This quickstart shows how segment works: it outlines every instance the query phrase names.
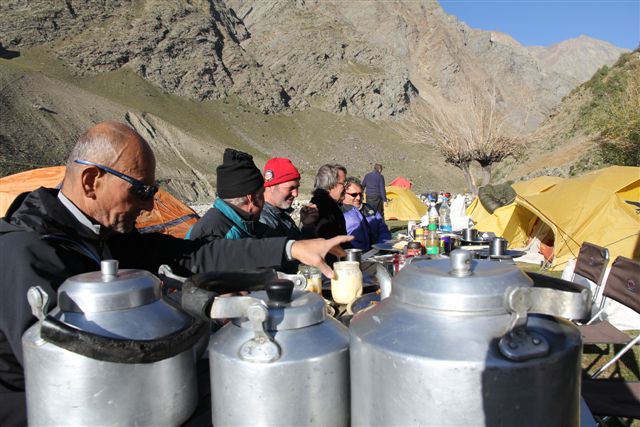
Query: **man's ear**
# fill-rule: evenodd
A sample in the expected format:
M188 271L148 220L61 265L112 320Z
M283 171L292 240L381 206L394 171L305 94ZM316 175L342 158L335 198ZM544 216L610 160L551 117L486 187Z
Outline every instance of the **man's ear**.
M81 173L81 186L84 194L86 198L87 197L96 200L96 192L97 182L102 172L96 167L86 167Z

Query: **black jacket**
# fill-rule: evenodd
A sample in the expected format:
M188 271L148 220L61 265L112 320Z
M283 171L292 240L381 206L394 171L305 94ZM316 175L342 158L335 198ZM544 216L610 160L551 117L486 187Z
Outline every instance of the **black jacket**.
M263 237L280 237L284 236L291 240L302 240L312 238L315 236L303 234L289 214L284 210L265 202L260 218L260 223L265 226L266 230L264 232ZM292 274L298 272L299 262L295 260L283 264L283 272Z
M315 204L318 211L318 219L315 224L310 225L306 225L302 228L303 233L327 239L342 235L347 235L346 224L340 205L334 200L326 190L320 189L316 189L313 193L310 203ZM338 259L329 253L326 257L326 261L331 265ZM341 246L346 249L351 247L350 243L346 243Z
M329 194L326 190L320 189L315 189L310 203L317 205L319 216L318 221L310 227L315 237L330 238L340 235L345 235L347 234L345 221L340 206ZM304 226L303 232L308 232L308 226Z
M265 202L260 218L260 222L265 225L267 229L264 234L265 237L285 236L293 240L300 240L314 236L305 236L298 227L291 216L284 210Z
M0 425L20 424L19 414L24 415L24 378L22 364L21 335L37 319L32 315L26 296L29 287L40 285L49 296L52 309L55 305L57 288L70 276L100 270L100 261L107 256L119 260L119 267L141 269L156 273L160 265L169 264L177 274L185 275L207 271L280 266L285 259L286 238L229 240L185 240L158 233L141 234L134 230L129 233L100 237L80 223L57 198L58 190L41 188L30 193L24 193L16 199L0 222L0 264L3 270L0 276Z

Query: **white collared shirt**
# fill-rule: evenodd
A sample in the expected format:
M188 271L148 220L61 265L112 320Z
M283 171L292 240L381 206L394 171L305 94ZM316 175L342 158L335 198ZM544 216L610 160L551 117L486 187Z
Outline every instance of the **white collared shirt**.
M88 217L79 209L63 194L62 189L58 193L58 198L60 201L79 222L84 225L91 230L97 235L100 235L101 225L92 223Z

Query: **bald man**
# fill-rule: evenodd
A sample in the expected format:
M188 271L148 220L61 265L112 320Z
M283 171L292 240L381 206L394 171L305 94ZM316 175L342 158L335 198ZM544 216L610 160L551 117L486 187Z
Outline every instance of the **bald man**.
M118 259L120 268L144 269L155 273L161 264L168 264L182 275L206 271L279 266L293 259L319 267L327 276L333 273L323 260L327 252L340 252L336 245L348 240L346 236L329 240L319 239L295 242L282 238L203 241L184 240L157 233L139 234L134 227L139 212L153 209L153 197L157 191L155 180L155 157L147 142L134 130L122 123L108 122L96 125L80 137L68 159L66 173L60 190L43 188L18 196L0 222L0 342L0 425L26 425L24 382L21 334L37 320L31 313L26 296L29 287L39 285L48 294L53 307L56 302L56 291L68 277L100 269L100 260Z

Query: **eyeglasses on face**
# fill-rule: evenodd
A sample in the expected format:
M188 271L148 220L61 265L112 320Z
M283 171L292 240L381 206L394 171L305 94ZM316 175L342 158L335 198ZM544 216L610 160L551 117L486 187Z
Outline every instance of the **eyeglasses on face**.
M362 197L362 192L348 193L347 191L346 195L347 194L353 198L360 197Z
M158 185L148 185L134 178L106 166L85 160L77 159L74 162L82 165L93 166L107 173L114 175L130 184L131 186L130 190L138 198L143 201L151 200L158 191Z

